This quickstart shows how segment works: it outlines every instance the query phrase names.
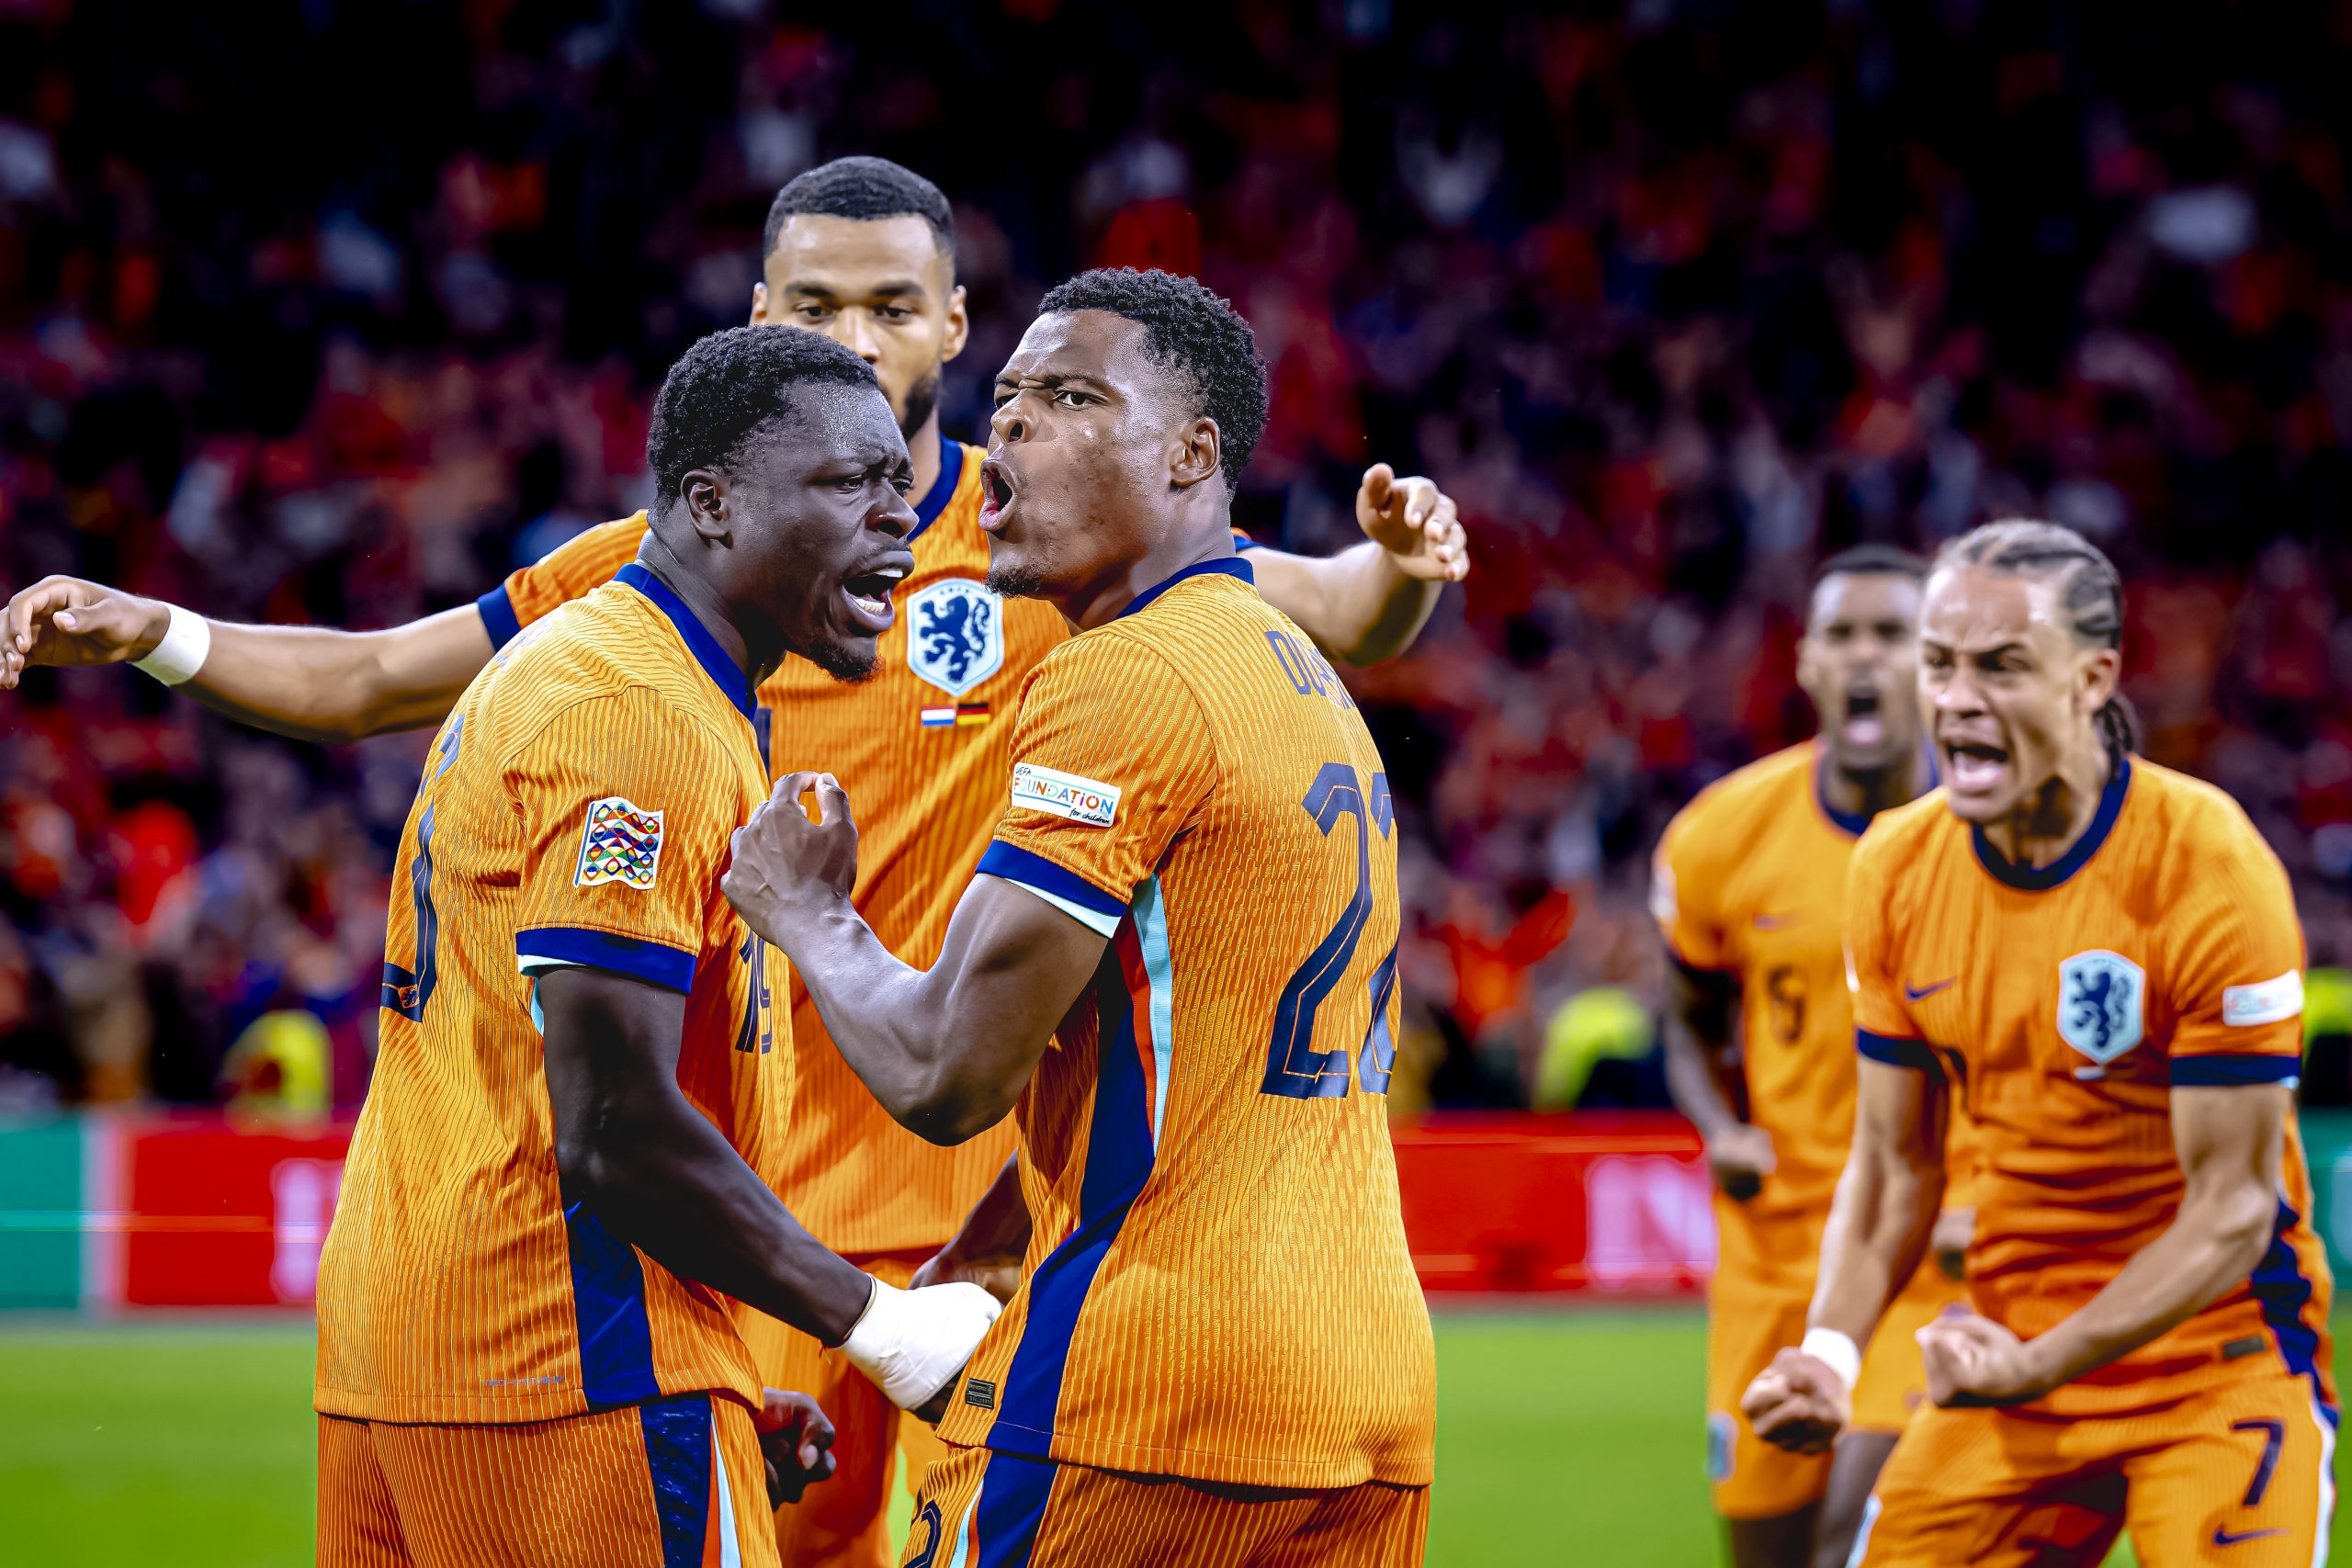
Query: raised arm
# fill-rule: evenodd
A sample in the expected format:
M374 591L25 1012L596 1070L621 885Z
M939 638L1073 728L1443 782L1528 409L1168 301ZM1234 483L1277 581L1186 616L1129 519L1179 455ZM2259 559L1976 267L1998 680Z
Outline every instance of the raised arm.
M2292 1088L2273 1083L2172 1089L2170 1124L2186 1190L2171 1223L2082 1308L2032 1340L2021 1341L2001 1325L1978 1316L1938 1323L1922 1331L1921 1343L1931 1398L1942 1405L2007 1404L2031 1400L2141 1348L2244 1283L2270 1244L2277 1223L2285 1122L2292 1108Z
M786 953L808 989L841 1055L895 1120L934 1144L959 1144L997 1124L1016 1102L1055 1029L1095 972L1107 942L1104 935L1023 886L987 874L976 877L956 906L939 960L927 971L913 970L884 948L850 900L856 868L856 832L846 796L831 775L800 773L779 781L771 798L737 834L722 889L751 928ZM820 816L812 822L799 799L813 790Z
M244 723L301 739L334 742L436 724L494 651L478 610L464 605L393 628L355 634L322 628L202 622L209 647L182 689L214 709ZM50 577L14 595L0 624L0 690L13 689L30 665L96 665L138 661L155 652L173 625L174 606L77 578Z
M1454 502L1426 478L1397 479L1386 463L1367 469L1355 500L1356 517L1368 540L1328 558L1306 558L1263 547L1249 552L1257 584L1265 599L1294 620L1329 655L1351 665L1368 666L1408 649L1427 621L1445 583L1466 578L1470 564Z
M1804 1344L1781 1350L1741 1403L1759 1438L1806 1453L1826 1450L1850 1419L1852 1386L1860 1355L1889 1303L1917 1271L1928 1249L1942 1195L1946 1087L1940 1071L1930 1066L1901 1066L1865 1057L1858 1063L1857 1116L1851 1150L1826 1224Z

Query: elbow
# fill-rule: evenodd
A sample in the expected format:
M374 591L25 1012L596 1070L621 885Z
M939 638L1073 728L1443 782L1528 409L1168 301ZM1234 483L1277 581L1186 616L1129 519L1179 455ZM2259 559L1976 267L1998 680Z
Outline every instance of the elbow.
M2279 1208L2275 1195L2264 1190L2250 1188L2234 1191L2211 1205L2206 1230L2229 1261L2228 1273L2233 1276L2252 1272L2276 1238Z
M965 1144L1000 1122L1009 1108L996 1104L982 1093L935 1072L890 1107L897 1122L934 1146L950 1147Z

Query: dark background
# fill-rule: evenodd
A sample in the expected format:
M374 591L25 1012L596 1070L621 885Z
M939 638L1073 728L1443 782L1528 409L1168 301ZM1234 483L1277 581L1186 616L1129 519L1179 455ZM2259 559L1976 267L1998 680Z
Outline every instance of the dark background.
M809 24L767 4L253 3L198 8L0 0L0 585L73 570L235 616L372 626L467 600L581 526L639 506L646 400L684 344L746 314L763 215L777 186L826 156L876 152L929 174L955 199L977 331L944 390L948 432L978 434L986 385L1046 284L1106 261L1194 271L1246 310L1274 371L1274 423L1248 478L1243 520L1263 539L1317 553L1346 542L1353 478L1374 456L1435 476L1461 500L1478 566L1410 657L1358 681L1399 791L1411 1010L1397 1102L1517 1103L1537 1090L1549 1039L1604 1043L1634 1058L1595 1075L1586 1102L1654 1096L1643 1053L1658 960L1641 900L1656 830L1700 783L1807 729L1791 669L1807 572L1825 551L1865 538L1928 547L1984 517L2031 512L2076 525L2115 555L2130 583L2129 680L2155 758L2221 782L2242 800L2294 872L2317 965L2352 961L2352 635L2338 621L2352 561L2352 314L2345 161L2352 6L1937 3L1469 8L1389 4L842 7ZM417 776L415 737L332 751L256 738L122 671L39 676L0 705L0 1104L220 1097L223 1054L255 1021L328 1032L344 1104L365 1088L390 852Z

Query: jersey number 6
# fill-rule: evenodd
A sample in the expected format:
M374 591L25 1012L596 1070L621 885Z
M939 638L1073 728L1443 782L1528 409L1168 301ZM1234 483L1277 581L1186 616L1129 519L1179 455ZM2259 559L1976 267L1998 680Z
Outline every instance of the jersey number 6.
M1299 1099L1343 1098L1350 1088L1349 1052L1317 1050L1314 1045L1316 1017L1323 1002L1346 974L1373 910L1370 844L1374 831L1385 839L1393 830L1394 808L1385 773L1373 774L1368 802L1353 767L1342 761L1322 765L1300 805L1328 838L1343 817L1354 820L1355 890L1337 922L1285 983L1275 1011L1262 1093ZM1356 1065L1365 1092L1385 1092L1394 1055L1385 1022L1387 1003L1394 987L1396 955L1393 948L1369 981L1373 1014Z

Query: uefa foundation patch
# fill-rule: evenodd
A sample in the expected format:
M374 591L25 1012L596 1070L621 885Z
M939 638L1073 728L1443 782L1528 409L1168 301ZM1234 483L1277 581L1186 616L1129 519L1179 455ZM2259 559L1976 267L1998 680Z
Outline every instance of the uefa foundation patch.
M1011 794L1013 806L1041 812L1084 825L1104 828L1113 826L1121 795L1120 788L1093 779L1025 762L1014 766Z
M624 797L611 796L589 803L574 882L582 888L613 882L639 890L650 890L655 885L663 835L663 811L640 808Z

